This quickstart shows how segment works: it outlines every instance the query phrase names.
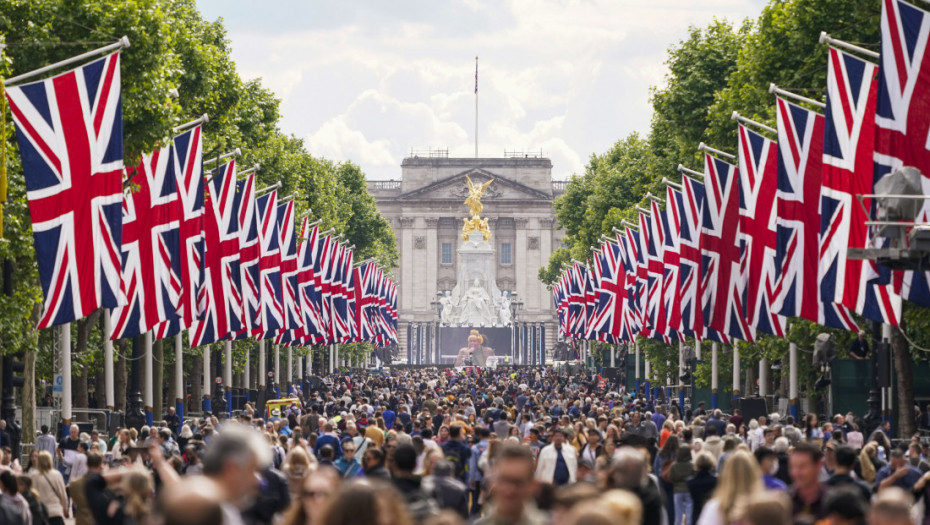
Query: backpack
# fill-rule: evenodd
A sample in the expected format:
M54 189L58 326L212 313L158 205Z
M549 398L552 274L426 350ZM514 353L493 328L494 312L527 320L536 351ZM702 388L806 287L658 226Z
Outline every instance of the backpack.
M468 464L465 454L466 450L470 452L470 450L467 446L463 446L460 442L451 441L443 444L442 449L446 460L452 462L455 466L454 476L460 480L464 480L466 476Z
M436 491L434 487L431 486L407 492L404 495L408 511L416 523L423 523L427 518L439 514L441 508L439 503L436 498Z

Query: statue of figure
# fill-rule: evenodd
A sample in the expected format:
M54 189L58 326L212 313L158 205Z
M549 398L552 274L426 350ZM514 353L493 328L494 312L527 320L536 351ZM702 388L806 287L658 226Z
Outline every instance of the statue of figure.
M440 305L440 319L442 324L450 324L453 311L453 303L450 291L445 291L439 301Z
M485 183L480 185L476 185L471 181L470 177L466 175L467 182L468 184L469 194L464 203L470 207L471 215L474 218L478 217L483 210L482 204L480 200L486 190L494 180L492 178Z
M483 321L488 322L492 322L494 316L491 310L491 298L485 288L481 286L480 281L476 278L471 286L462 297L460 304L462 307L462 319L468 322Z
M501 323L505 326L509 326L512 322L511 301L510 297L507 291L502 291L501 294L499 313Z

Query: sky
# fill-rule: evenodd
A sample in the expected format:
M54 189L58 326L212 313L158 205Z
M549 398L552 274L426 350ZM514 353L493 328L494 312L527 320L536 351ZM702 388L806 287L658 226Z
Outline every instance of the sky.
M552 159L555 180L582 172L589 155L602 152L631 132L647 133L651 116L650 87L663 84L667 49L686 36L689 25L704 26L719 17L735 22L759 16L765 0L264 0L196 0L206 20L224 19L232 45L232 55L244 80L257 77L282 100L282 131L304 138L310 153L337 161L350 160L360 165L370 179L400 179L402 159L414 150L447 149L451 157L470 157L475 155L475 59L478 55L477 133L479 157L502 157L507 152L535 152Z

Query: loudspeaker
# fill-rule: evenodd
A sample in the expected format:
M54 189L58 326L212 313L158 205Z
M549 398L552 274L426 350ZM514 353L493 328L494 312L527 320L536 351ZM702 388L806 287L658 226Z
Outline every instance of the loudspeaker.
M757 419L760 417L767 417L768 415L767 406L764 398L743 398L739 400L739 408L744 419L744 420Z
M876 345L875 351L877 371L877 386L880 388L891 387L891 347L890 343L882 342Z

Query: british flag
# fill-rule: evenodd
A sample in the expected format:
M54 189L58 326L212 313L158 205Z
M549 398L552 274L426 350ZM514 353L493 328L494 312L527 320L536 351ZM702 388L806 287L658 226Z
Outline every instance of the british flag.
M355 319L357 326L355 331L358 335L358 340L373 343L375 339L375 332L373 328L371 308L375 300L375 278L377 271L377 265L371 262L367 262L353 269L356 286L354 299L355 309Z
M570 318L568 306L567 280L568 276L565 270L560 275L558 283L553 288L553 299L558 316L559 335L563 337L569 337L569 320Z
M256 209L259 226L258 230L260 246L259 271L260 275L261 326L264 331L262 338L274 338L280 330L284 329L284 311L281 272L281 251L277 207L278 209L277 191L272 191L256 199Z
M260 252L259 223L256 211L256 180L254 174L249 174L245 179L237 182L238 221L240 229L240 287L242 293L244 324L244 329L234 335L238 339L246 338L262 334L260 271L259 270Z
M29 204L38 268L45 301L38 325L39 329L80 319L98 308L113 308L126 302L121 280L122 192L123 158L120 73L120 54L114 53L86 65L42 81L6 88L6 94L16 128Z
M898 325L901 309L901 297L893 293L890 285L877 285L879 273L874 262L847 258L847 248L865 248L870 244L865 207L870 208L872 203L866 198L860 206L856 195L870 194L872 189L875 127L874 122L877 87L876 65L830 47L827 80L827 104L825 116L822 184L820 198L821 223L820 228L819 280L822 300L836 302L874 321Z
M638 273L638 259L640 251L640 246L638 232L626 227L617 237L620 248L620 254L624 269L626 294L624 308L624 324L629 332L623 340L632 341L641 333L643 326L643 317L641 299L641 291Z
M638 267L638 282L642 282L641 273L645 269L645 283L642 288L645 298L641 299L643 308L643 329L640 335L662 340L664 335L657 329L659 318L660 290L660 279L662 271L662 262L659 255L656 236L657 231L654 227L655 221L650 214L639 213L639 232L641 251L643 262L642 267Z
M180 211L176 205L178 198L173 174L169 169L171 155L168 147L142 157L141 165L126 171L131 188L123 203L122 240L122 271L128 304L114 308L112 339L129 338L152 330L159 324L176 318L181 285L179 276L173 271L172 258L179 258L178 230Z
M701 250L702 299L703 317L705 326L744 341L754 341L753 328L746 322L739 286L740 261L742 254L742 247L738 238L739 230L739 175L736 166L705 153L705 199L701 224L700 246Z
M586 328L587 324L585 316L586 310L586 297L585 290L587 278L586 275L587 270L582 264L574 263L570 269L569 278L569 333L572 338L583 338L586 333Z
M899 0L882 0L881 29L881 55L878 79L878 89L875 119L875 181L902 166L912 166L921 170L923 195L930 195L930 150L930 121L927 117L930 112L930 67L927 50L930 39L930 12ZM926 306L930 305L930 272L899 272L894 287L904 299ZM930 201L924 200L924 207L916 220L921 223L930 220Z
M703 311L700 305L701 295L701 253L700 248L701 224L705 195L703 182L683 175L682 180L682 202L679 226L679 269L681 325L679 329L683 334L696 337L700 339L704 337Z
M775 198L778 177L776 143L740 124L738 130L739 180L739 225L743 248L740 266L740 285L747 323L760 332L784 337L786 320L774 310L776 275L775 263L776 257L776 231Z
M205 198L204 232L205 260L203 284L198 295L198 305L203 314L202 319L194 323L189 331L191 346L195 347L221 340L242 330L244 326L240 285L239 256L239 242L235 160L218 167L217 173L210 182Z
M203 227L204 215L204 186L202 164L202 130L200 125L174 137L170 151L169 171L174 179L178 197L173 203L179 208L177 214L179 218L178 239L178 257L172 257L173 272L180 277L180 293L178 301L178 315L174 318L159 324L154 330L155 339L170 337L191 326L200 315L197 300L197 296L202 285L204 253Z
M295 230L295 206L293 200L278 206L278 218L281 255L281 271L284 315L284 328L288 330L298 329L303 324L298 294L298 257Z
M679 274L680 270L680 219L683 202L682 193L669 186L666 192L666 209L661 212L664 244L662 252L663 271L661 293L663 316L665 320L663 329L665 334L673 341L678 341L683 338L679 330L681 323L681 300ZM658 206L654 201L653 206L653 214L658 213Z
M619 246L613 242L607 242L602 245L601 249L596 255L599 272L597 302L593 318L589 323L597 340L611 344L617 344L622 333L623 309L626 292L625 285L625 277L622 271L622 261L620 261Z
M302 241L299 248L299 264L298 277L301 311L303 319L303 342L311 344L317 344L322 341L326 331L321 311L322 307L318 287L318 272L320 265L320 256L322 249L322 241L320 237L319 227L310 228L306 226L308 219L304 218L305 225L302 230Z
M847 309L833 302L822 302L818 283L820 216L819 208L822 171L824 116L789 102L779 97L777 103L778 159L778 187L776 195L777 226L776 231L776 300L773 306L781 315L801 317L826 326L853 330L856 326Z

